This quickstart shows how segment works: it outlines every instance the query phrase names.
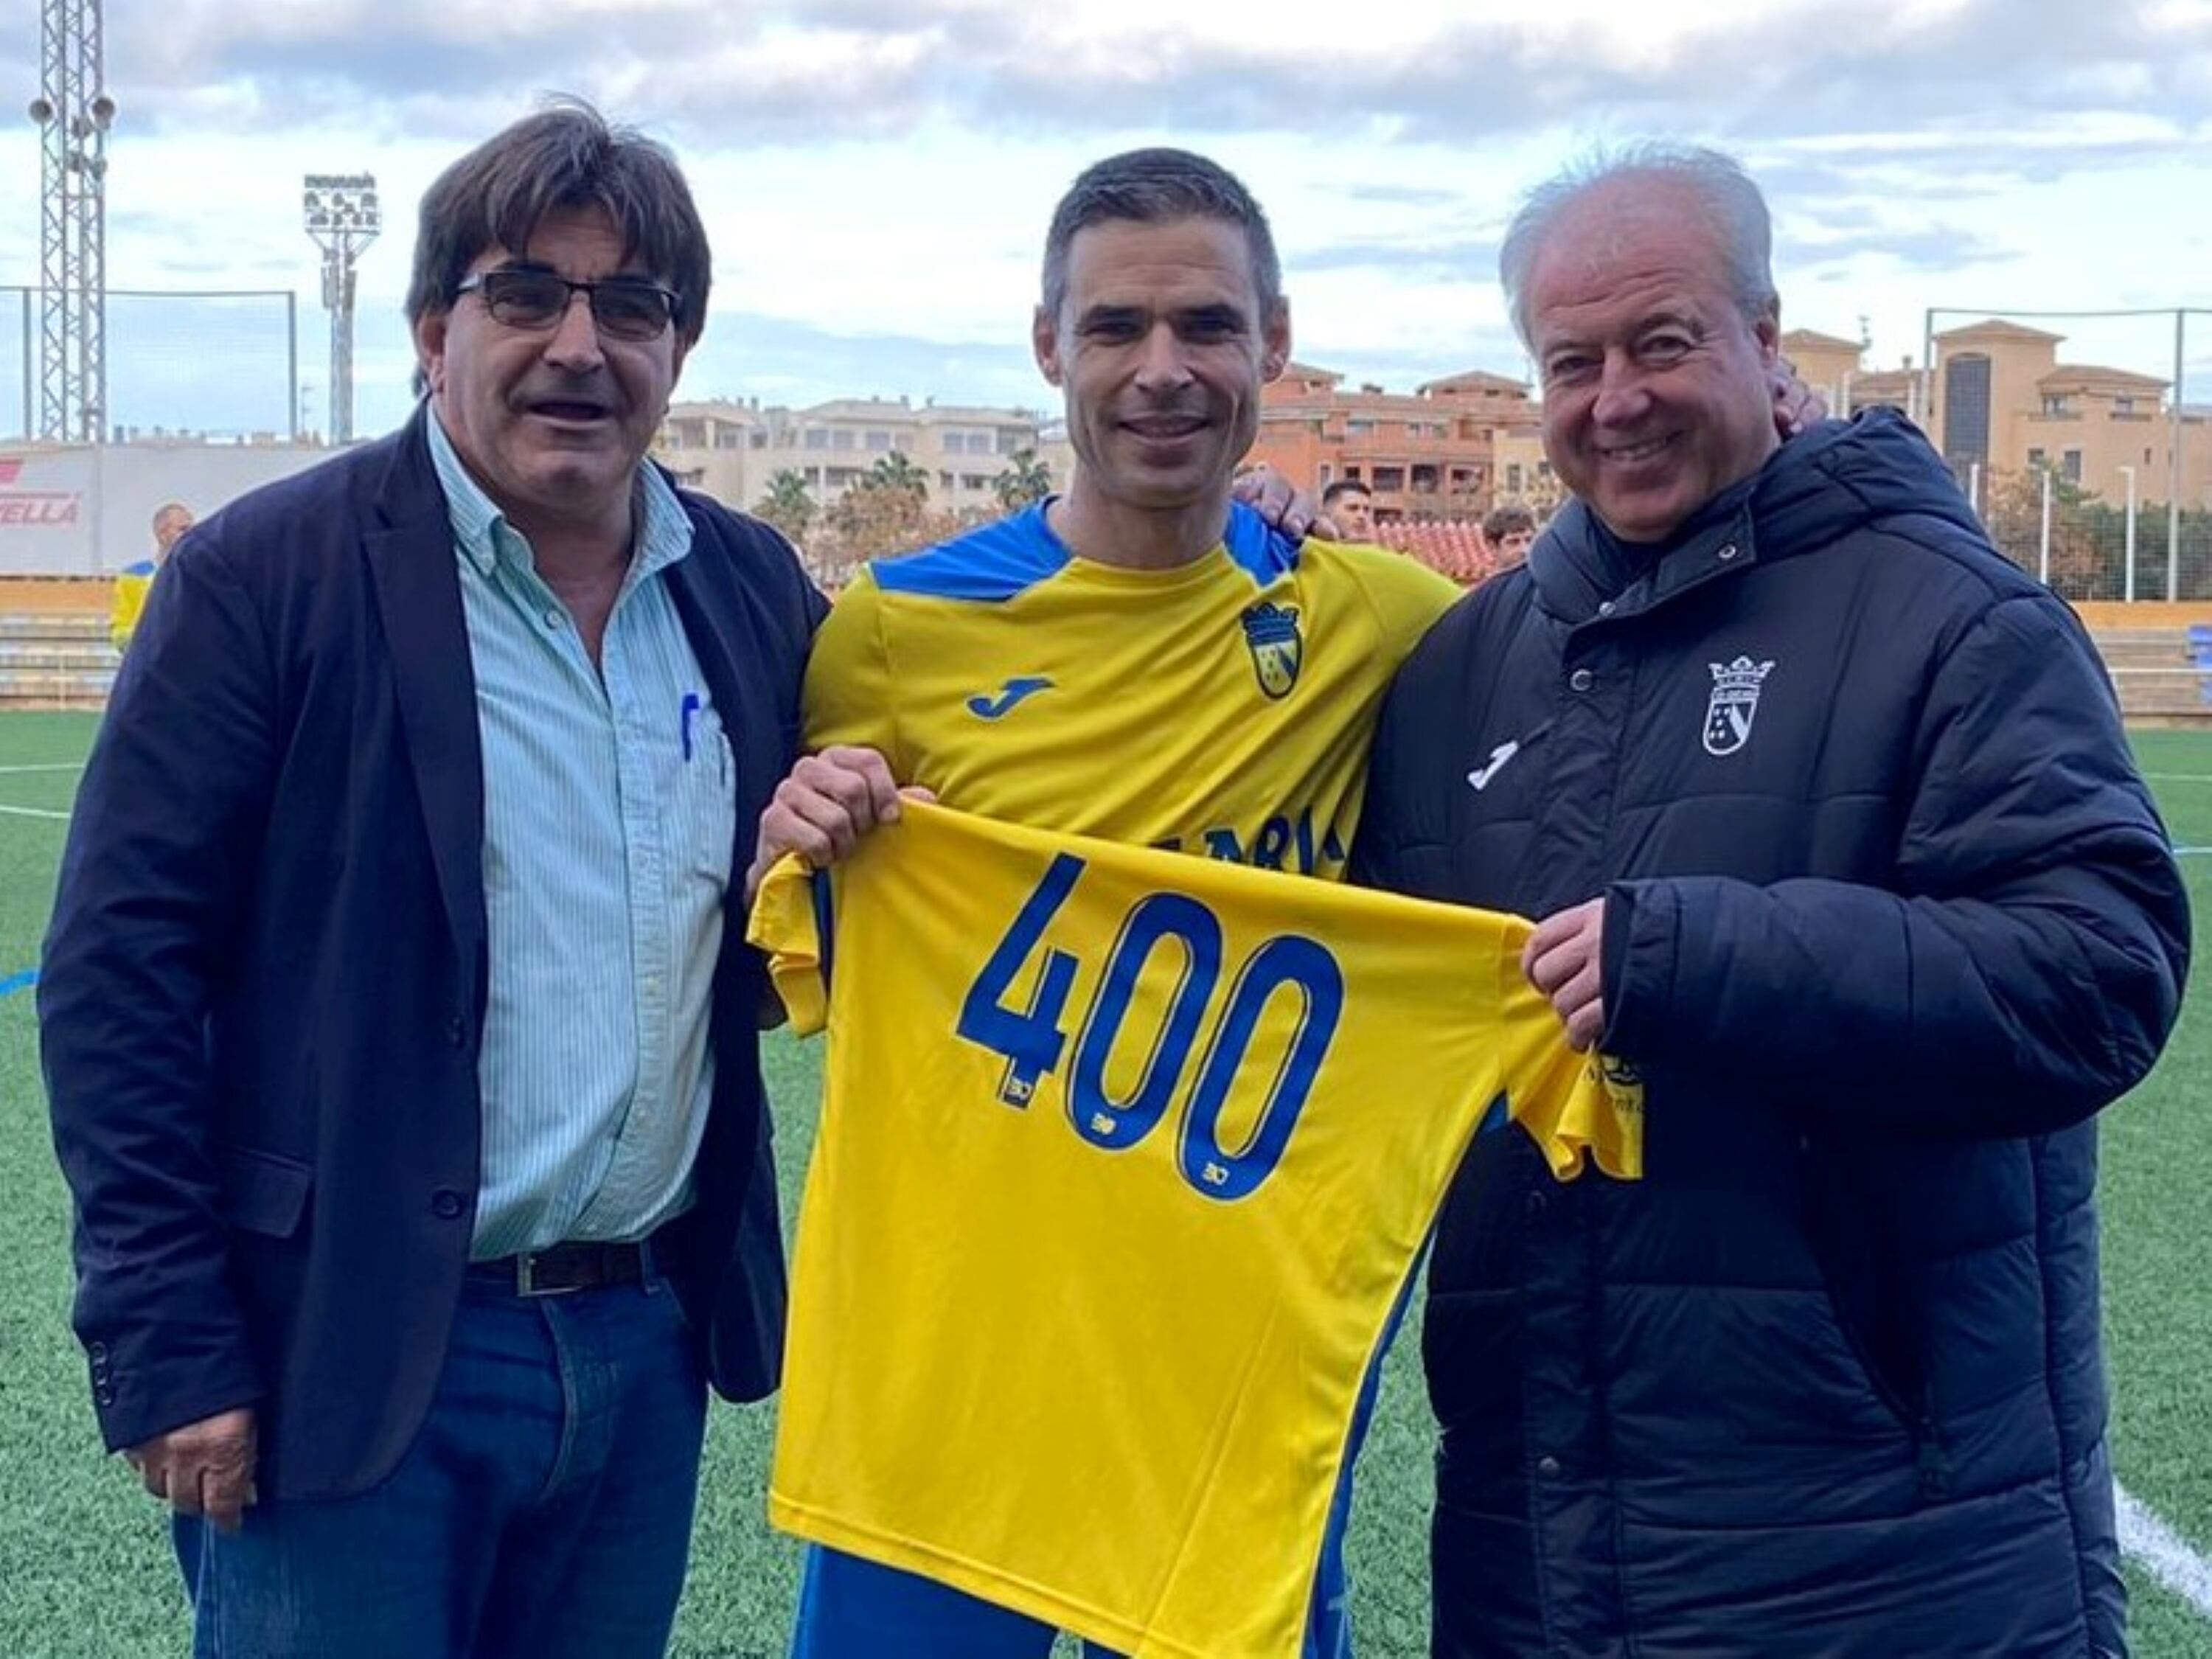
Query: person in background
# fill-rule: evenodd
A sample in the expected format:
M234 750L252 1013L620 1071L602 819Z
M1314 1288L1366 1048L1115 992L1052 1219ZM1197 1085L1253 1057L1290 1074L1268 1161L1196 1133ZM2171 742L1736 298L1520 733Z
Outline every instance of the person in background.
M1525 505L1517 501L1505 501L1492 507L1485 516L1481 525L1484 550L1491 562L1492 574L1500 574L1522 565L1537 533L1535 514Z
M182 502L171 500L159 507L152 518L154 547L150 556L125 568L114 577L111 605L110 638L118 653L127 652L144 609L155 578L179 539L194 526L194 515Z
M1322 512L1331 522L1340 539L1355 543L1371 543L1375 528L1371 492L1363 482L1354 479L1340 479L1328 483L1322 495Z

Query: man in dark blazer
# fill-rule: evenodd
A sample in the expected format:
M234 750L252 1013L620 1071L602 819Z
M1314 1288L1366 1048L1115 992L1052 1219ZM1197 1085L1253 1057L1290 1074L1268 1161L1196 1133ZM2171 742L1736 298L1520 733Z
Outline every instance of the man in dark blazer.
M522 120L453 167L426 196L408 308L428 398L403 431L235 501L180 544L119 678L76 808L39 989L57 1150L75 1197L78 1328L105 1439L173 1509L202 1655L654 1655L663 1650L682 1584L708 1386L738 1401L768 1394L778 1371L785 1286L756 1030L765 987L744 938L738 842L793 760L801 668L822 605L787 543L762 526L676 489L644 457L708 300L709 252L682 174L661 149L568 105Z

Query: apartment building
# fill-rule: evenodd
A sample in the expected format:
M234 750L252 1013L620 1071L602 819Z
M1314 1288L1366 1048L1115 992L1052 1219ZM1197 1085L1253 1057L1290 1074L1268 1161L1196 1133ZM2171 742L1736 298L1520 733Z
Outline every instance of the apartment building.
M799 474L818 507L826 507L888 454L902 455L927 477L931 508L966 515L998 512L997 477L1024 451L1054 468L1066 451L1047 444L1048 418L1036 411L912 402L904 398L838 399L805 408L762 407L757 399L672 404L656 441L653 452L683 482L734 507L747 507L760 500L778 471ZM1065 488L1064 472L1054 471L1054 487Z
M2122 502L2132 489L2139 504L2166 504L2171 495L2175 436L2179 429L2181 503L2189 507L2212 506L2212 409L2171 406L2168 380L2136 370L2059 360L2064 335L1990 318L1936 334L1931 368L1844 374L1840 398L1830 392L1831 406L1843 411L1883 403L1903 410L1922 425L1965 485L1985 498L1994 478L2045 470L2108 502Z
M1348 388L1340 373L1295 362L1262 392L1259 433L1246 463L1266 462L1316 493L1338 479L1358 479L1370 489L1380 521L1477 518L1498 499L1520 498L1540 505L1557 498L1557 486L1541 454L1536 410L1526 382L1476 369L1421 384L1411 394L1393 394L1371 383Z

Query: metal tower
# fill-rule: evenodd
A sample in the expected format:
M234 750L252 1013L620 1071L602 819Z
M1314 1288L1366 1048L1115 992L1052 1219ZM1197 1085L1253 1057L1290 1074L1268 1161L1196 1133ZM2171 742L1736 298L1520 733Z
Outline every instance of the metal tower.
M331 368L327 401L332 444L349 443L353 435L353 330L356 263L360 253L375 240L380 228L380 211L373 174L307 175L304 179L303 208L306 230L323 252L323 303L331 313Z
M41 254L38 434L55 441L99 442L106 418L104 346L106 139L117 108L104 89L100 0L44 0L42 11L41 91L28 110L42 137Z

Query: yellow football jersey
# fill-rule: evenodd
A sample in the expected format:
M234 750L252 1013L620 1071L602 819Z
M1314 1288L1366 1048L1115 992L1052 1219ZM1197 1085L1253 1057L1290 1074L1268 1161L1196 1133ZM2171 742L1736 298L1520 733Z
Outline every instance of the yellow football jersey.
M1172 572L1133 570L1079 558L1050 531L1042 504L924 553L874 563L842 593L817 637L805 686L807 746L856 743L881 750L901 782L927 787L946 805L994 818L1333 878L1342 874L1357 817L1379 702L1398 666L1459 591L1426 567L1379 549L1285 539L1245 507L1233 507L1221 547Z
M1559 1018L1518 969L1525 921L1013 826L917 804L820 878L787 860L764 883L751 927L799 1029L830 1030L823 1116L801 1212L769 1507L774 1524L814 1541L930 1577L1143 1658L1297 1655L1319 1552L1358 1395L1465 1145L1495 1101L1540 1143L1563 1179L1591 1158L1623 1177L1641 1173L1641 1091L1568 1049Z

